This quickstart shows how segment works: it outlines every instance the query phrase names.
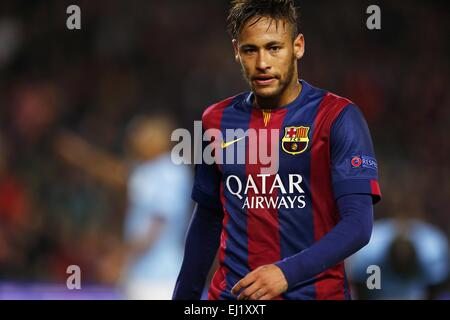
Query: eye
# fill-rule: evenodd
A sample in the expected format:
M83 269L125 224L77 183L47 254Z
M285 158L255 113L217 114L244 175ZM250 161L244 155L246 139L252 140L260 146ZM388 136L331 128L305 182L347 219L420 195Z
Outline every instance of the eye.
M272 46L268 49L272 52L277 52L282 48L279 46Z

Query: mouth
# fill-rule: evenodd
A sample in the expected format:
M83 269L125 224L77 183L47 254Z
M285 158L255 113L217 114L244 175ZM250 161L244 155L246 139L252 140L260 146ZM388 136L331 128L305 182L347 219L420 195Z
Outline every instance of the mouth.
M261 74L263 75L258 75L253 77L252 79L255 84L259 86L266 86L272 84L276 79L276 77L271 75Z

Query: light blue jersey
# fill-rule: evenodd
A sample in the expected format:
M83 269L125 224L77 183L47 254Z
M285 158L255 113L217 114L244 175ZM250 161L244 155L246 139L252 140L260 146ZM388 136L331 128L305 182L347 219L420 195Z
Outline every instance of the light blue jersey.
M190 190L192 184L190 169L186 166L178 166L173 164L168 153L156 159L140 164L131 173L128 185L128 193L129 204L125 224L125 239L135 238L148 231L155 218L164 219L165 225L159 238L149 250L137 261L128 267L128 272L126 276L126 281L172 281L174 284L182 263L183 244L187 223L191 209Z
M412 220L408 223L407 236L415 248L419 270L415 276L411 277L404 277L394 273L389 263L389 252L391 245L398 233L398 222L393 219L385 219L375 222L373 230L372 237L368 245L355 254L347 261L350 273L350 277L355 281L365 283L369 275L366 270L369 265L378 265L381 269L381 290L369 290L368 293L371 299L426 299L426 288L431 285L435 285L445 280L449 272L449 251L447 239L443 233L432 225L416 220Z

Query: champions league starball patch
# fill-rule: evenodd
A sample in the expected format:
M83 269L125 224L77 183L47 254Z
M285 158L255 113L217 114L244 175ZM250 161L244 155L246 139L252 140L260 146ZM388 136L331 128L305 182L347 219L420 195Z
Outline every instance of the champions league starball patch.
M377 170L378 166L377 165L377 161L372 157L364 155L353 155L351 159L351 164L352 168L366 168L374 170Z

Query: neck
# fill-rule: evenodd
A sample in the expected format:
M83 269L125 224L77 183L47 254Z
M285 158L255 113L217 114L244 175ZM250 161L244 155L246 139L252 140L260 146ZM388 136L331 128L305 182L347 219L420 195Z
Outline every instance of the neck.
M263 109L275 109L287 105L296 99L300 93L302 89L302 84L298 80L298 78L294 78L294 80L278 97L272 98L262 98L255 95L254 103L255 107Z

